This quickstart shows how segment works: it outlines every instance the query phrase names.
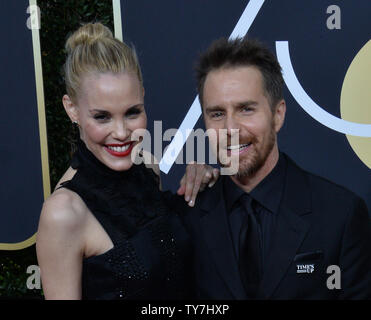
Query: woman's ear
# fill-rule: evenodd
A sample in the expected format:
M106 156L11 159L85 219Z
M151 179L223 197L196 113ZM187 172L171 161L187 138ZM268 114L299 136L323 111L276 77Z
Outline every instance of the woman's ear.
M70 119L73 123L79 123L79 119L78 108L76 104L74 104L70 97L66 94L65 94L62 99L62 102L66 112Z
M286 110L286 105L285 100L282 99L281 102L280 100L276 106L274 113L274 121L275 129L276 133L278 133L284 123Z

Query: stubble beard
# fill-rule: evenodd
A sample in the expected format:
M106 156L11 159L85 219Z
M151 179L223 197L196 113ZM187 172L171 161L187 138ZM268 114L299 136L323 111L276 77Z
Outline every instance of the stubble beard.
M276 135L272 124L268 138L268 142L263 150L257 150L256 147L255 141L251 144L250 148L254 148L253 153L249 155L247 159L240 159L239 165L239 169L236 175L237 179L246 178L251 178L263 167L272 151L276 141Z

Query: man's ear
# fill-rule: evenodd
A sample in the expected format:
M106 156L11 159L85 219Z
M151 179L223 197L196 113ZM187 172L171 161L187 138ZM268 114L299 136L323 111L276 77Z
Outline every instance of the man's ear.
M67 94L65 94L62 99L63 105L67 114L72 122L75 122L79 123L79 119L78 108Z
M286 110L286 105L285 100L281 99L277 104L275 108L274 115L274 124L276 133L278 133L284 123Z

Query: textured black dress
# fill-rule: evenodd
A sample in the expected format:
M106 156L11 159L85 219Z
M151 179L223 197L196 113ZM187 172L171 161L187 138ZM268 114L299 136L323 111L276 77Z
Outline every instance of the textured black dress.
M143 165L133 165L129 171L119 172L110 169L100 162L86 147L84 143L80 141L78 150L72 159L71 166L78 170L73 178L61 185L75 192L79 195L110 237L114 245L112 249L101 255L85 258L83 262L82 285L82 299L157 299L178 299L193 298L192 280L191 276L192 250L190 240L181 222L175 207L176 201L169 192L166 193L159 191L155 173Z

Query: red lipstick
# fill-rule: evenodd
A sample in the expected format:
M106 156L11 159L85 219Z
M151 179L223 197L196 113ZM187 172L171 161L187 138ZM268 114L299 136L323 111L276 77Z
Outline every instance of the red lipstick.
M123 144L108 144L104 146L104 149L109 153L114 156L119 157L124 157L128 156L131 152L134 146L135 141L131 141ZM116 151L110 148L111 147L123 147L127 146L128 145L130 146L124 151Z

